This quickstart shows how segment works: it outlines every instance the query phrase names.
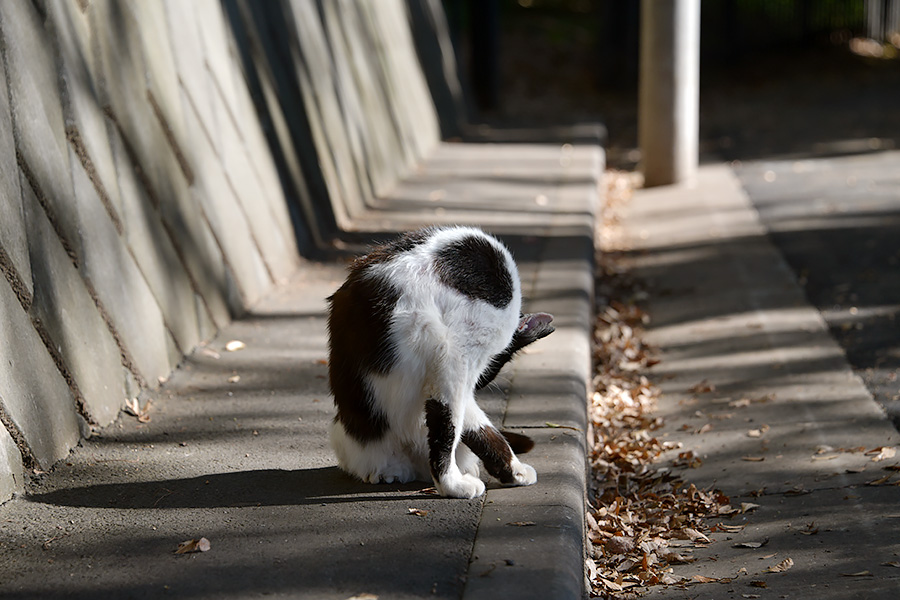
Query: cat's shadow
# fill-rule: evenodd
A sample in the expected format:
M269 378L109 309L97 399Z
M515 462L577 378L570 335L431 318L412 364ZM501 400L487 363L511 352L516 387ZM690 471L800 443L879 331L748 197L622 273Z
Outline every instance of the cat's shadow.
M406 500L425 497L430 484L421 482L376 485L366 484L351 478L336 467L323 467L314 469L284 470L273 469L211 474L189 478L120 483L106 483L73 487L29 495L28 501L62 506L128 509L169 509L299 505L366 501Z

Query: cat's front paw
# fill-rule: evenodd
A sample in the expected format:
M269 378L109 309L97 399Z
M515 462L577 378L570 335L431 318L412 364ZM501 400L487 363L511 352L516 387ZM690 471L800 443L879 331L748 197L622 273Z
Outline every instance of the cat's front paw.
M529 465L516 460L512 463L513 481L513 485L531 485L537 482L537 478L535 469Z
M443 496L448 497L469 499L481 496L485 491L485 485L480 479L468 474L461 474L455 477L445 477L443 482L436 482L436 490Z

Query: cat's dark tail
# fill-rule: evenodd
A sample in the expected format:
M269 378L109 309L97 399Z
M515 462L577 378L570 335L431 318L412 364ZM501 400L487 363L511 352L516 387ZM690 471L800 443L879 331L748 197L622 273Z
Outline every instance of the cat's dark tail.
M528 436L507 431L501 431L501 433L504 437L512 450L517 455L524 454L532 450L535 445L534 441Z

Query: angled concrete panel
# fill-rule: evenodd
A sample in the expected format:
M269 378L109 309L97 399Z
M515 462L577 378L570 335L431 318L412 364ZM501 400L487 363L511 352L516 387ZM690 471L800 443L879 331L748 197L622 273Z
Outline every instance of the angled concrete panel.
M22 490L24 482L21 455L18 448L4 426L0 425L0 503L4 502L10 498L13 494Z
M61 62L63 108L68 140L76 147L82 162L89 165L91 178L111 212L118 218L121 207L113 160L108 140L108 129L98 86L100 80L99 63L93 52L91 35L88 19L74 2L52 2L47 4L49 26L53 41L57 46Z
M16 144L18 152L44 196L43 200L51 206L55 217L55 223L71 248L76 245L79 233L74 226L76 222L68 164L67 146L57 73L51 42L31 3L23 2L1 2L0 7L0 26L3 38Z
M197 177L193 187L222 253L236 280L240 298L231 298L233 312L239 313L253 305L270 286L272 282L244 213L226 177L222 163L218 160L211 143L203 130L199 116L192 110L186 113L186 121L190 134L200 150L196 156Z
M168 376L177 359L171 351L171 336L151 290L123 239L119 236L78 159L72 155L72 176L79 213L79 224L92 232L82 238L83 252L80 270L101 302L122 343L129 353L133 366L151 387L155 387L159 378Z
M145 191L137 180L120 137L113 135L113 144L121 194L124 231L124 237L135 258L180 349L184 353L189 353L201 340L198 320L202 317L197 311L190 278L164 226L159 213L154 209Z
M32 292L31 278L24 224L24 217L18 173L16 166L15 148L10 111L4 61L0 59L0 247L8 258L19 282L24 288L24 292L30 296Z
M225 115L220 121L221 128L220 135L224 172L240 204L263 258L274 278L281 281L285 280L297 267L297 256L293 238L285 238L282 230L277 223L270 206L275 202L266 197L266 190L262 185L249 158L247 148L230 116ZM224 104L224 99L216 98L219 104Z
M81 394L87 416L92 422L102 426L113 421L125 399L125 375L118 346L107 328L80 275L65 251L30 188L25 186L26 217L30 251L35 284L35 294L30 313L42 326Z
M207 130L215 141L218 129L213 108L209 99L213 83L204 64L206 59L203 38L200 32L202 24L198 19L195 2L185 2L181 0L165 0L165 5L171 46L179 81L188 94ZM188 111L188 106L182 101L183 110ZM213 143L214 147L218 147L218 143ZM188 135L187 140L193 139Z
M15 340L15 344L0 343L0 409L17 430L38 468L46 471L57 461L67 455L80 438L80 425L75 402L67 385L9 285L4 281L0 281L0 340Z

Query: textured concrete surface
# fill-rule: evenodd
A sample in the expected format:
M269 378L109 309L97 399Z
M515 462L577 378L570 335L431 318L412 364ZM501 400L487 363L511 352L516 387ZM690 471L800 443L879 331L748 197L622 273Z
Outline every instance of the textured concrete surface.
M358 228L377 221L378 231L353 235L355 242L415 223L480 222L495 214L491 229L504 236L519 264L526 310L552 312L557 331L520 355L478 399L496 424L534 436L538 446L524 458L539 471L536 486L506 489L491 481L485 497L469 501L442 499L423 492L431 483L369 486L341 474L327 442L327 428L334 415L326 378L325 300L344 279L344 262L304 264L293 278L256 304L246 317L229 325L207 346L197 349L158 391L141 395L151 419L147 424L123 413L115 425L96 432L50 474L34 479L28 493L0 507L0 515L14 525L0 533L0 562L6 575L0 587L3 597L155 597L163 593L194 597L275 595L283 597L344 598L364 592L392 598L481 598L510 594L523 598L581 598L584 587L585 390L590 373L590 328L594 215L603 155L597 147L514 145L492 148L473 144L469 160L463 147L452 147L452 176L444 162L426 163L417 174L425 182L451 177L475 211L423 197L395 209L375 211ZM211 540L212 550L198 555L174 556L178 542L203 536ZM229 353L224 346L235 338L247 348Z
M344 264L306 265L294 279L258 304L246 318L231 324L209 345L196 351L151 400L148 424L129 416L89 439L51 474L36 481L31 494L3 505L0 514L11 525L0 532L0 560L5 574L0 593L8 598L155 597L165 594L196 598L239 597L345 598L365 592L388 598L482 598L511 593L522 598L581 598L583 584L584 382L587 373L584 310L588 302L590 254L577 266L570 251L560 256L545 239L509 239L521 263L530 310L556 310L558 331L535 345L500 374L498 384L480 395L483 405L496 423L533 436L538 446L524 458L538 470L538 484L524 488L503 488L492 482L485 497L469 501L438 498L423 491L430 483L373 486L356 482L338 470L326 438L333 411L326 379L325 299L344 278ZM179 541L206 536L213 547L206 553L182 556L173 554ZM564 377L581 377L581 395L565 385L552 392L542 380L556 381L561 360L570 368ZM540 398L540 411L526 420L510 417L517 405L534 406L534 397ZM557 277L552 286L543 282L564 258L568 277ZM229 353L224 347L232 338L243 341L247 348ZM549 427L547 421L564 423L575 429Z
M659 347L661 361L651 372L664 393L659 411L667 423L657 435L684 445L673 453L692 451L703 461L698 467L679 472L689 483L721 489L736 507L747 501L759 507L721 522L746 526L740 533L713 533L716 545L695 551L697 562L675 567L675 575L726 578L728 582L653 590L648 597L667 598L770 596L832 598L895 598L900 580L895 564L900 553L899 489L894 478L878 482L898 465L896 456L875 462L880 447L897 447L900 437L859 377L855 375L819 312L806 299L795 276L768 235L769 231L729 166L702 166L696 188L660 188L638 192L625 222L634 244L628 258L637 276L648 281L650 324L647 340ZM788 557L794 566L783 574L764 572ZM706 380L715 390L701 393L691 388ZM760 542L758 548L734 547L743 542ZM766 590L750 584L761 580Z

